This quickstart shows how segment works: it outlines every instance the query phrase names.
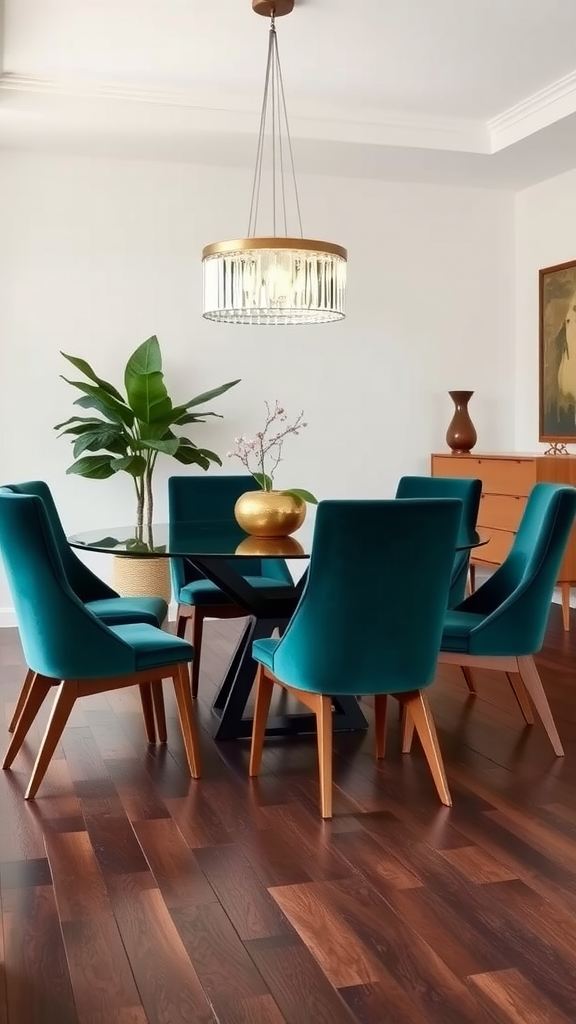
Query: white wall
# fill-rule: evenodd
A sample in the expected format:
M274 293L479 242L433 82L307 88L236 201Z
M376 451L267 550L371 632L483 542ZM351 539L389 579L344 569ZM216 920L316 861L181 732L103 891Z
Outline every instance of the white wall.
M538 419L539 287L539 269L576 259L576 169L522 191L516 195L516 242L515 263L516 269L515 388L515 447L519 450L544 450L545 446L538 443L539 424Z
M389 496L402 472L428 472L430 451L444 448L444 434L452 411L447 389L468 388L476 391L470 407L484 451L509 446L513 428L513 196L498 191L312 177L300 180L305 233L349 246L348 320L341 324L303 328L255 328L214 325L201 319L201 247L209 241L244 234L251 176L243 171L178 165L0 152L0 481L44 477L53 488L67 531L124 523L132 519L133 498L127 477L98 483L64 475L72 456L68 442L56 439L52 426L69 415L75 393L57 376L66 370L59 349L88 358L102 374L119 382L126 355L150 334L157 333L163 348L168 386L178 401L237 376L243 383L214 405L226 418L196 430L195 439L225 454L236 434L259 429L265 398L280 398L289 412L305 411L309 426L305 434L287 445L279 485L307 486L321 496ZM166 517L165 480L179 466L166 460L158 468L156 486L158 520ZM10 599L0 580L0 608L9 609ZM96 556L101 573L108 573L108 556ZM224 463L228 472L240 464Z

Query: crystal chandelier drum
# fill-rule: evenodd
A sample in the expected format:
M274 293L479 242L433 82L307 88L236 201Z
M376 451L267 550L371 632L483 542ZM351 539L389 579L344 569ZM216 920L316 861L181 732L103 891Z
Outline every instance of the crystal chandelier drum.
M247 234L244 238L213 243L205 247L202 254L204 277L204 318L231 324L286 325L327 323L343 319L346 285L347 250L339 244L304 238L275 22L276 18L291 13L295 0L252 0L253 10L271 19L264 91ZM271 234L264 237L257 229L264 154L268 147L271 167ZM290 167L300 238L288 234L287 192L285 175L285 163ZM266 148L267 123L271 129ZM281 223L285 233L276 232Z
M214 243L203 249L205 318L221 322L239 324L285 325L326 323L342 319L344 315L347 252L344 248L336 244L300 238L265 237L243 239Z

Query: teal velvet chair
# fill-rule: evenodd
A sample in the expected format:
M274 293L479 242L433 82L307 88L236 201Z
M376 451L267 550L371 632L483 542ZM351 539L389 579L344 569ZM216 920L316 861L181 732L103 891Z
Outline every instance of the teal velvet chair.
M399 481L396 494L396 498L459 498L463 504L463 512L459 535L459 540L465 543L467 538L476 530L483 481L474 478L466 479L443 477L404 476ZM450 609L455 607L465 599L470 557L470 549L456 552L452 573L448 604ZM467 686L470 692L476 692L472 676L467 667L462 665L462 672Z
M57 693L49 721L26 793L26 799L34 798L77 697L131 685L144 687L168 677L173 680L186 753L191 775L199 777L200 765L187 665L193 658L193 648L185 641L147 623L134 623L108 627L76 595L68 581L43 500L37 496L23 496L3 488L0 492L0 550L13 600L25 658L34 676L3 763L3 768L10 767L49 690L56 685Z
M249 774L258 775L272 692L277 683L316 714L319 760L321 813L324 818L332 817L332 697L340 695L374 695L377 758L384 757L387 698L391 694L412 712L442 802L450 806L451 800L434 726L424 690L433 682L446 609L462 506L459 500L324 501L318 505L308 577L299 604L282 638L258 640L253 645L253 656L257 663L257 690Z
M542 648L555 584L571 529L576 515L576 488L541 482L535 486L530 495L510 553L502 564L487 581L456 608L448 612L444 623L439 662L506 672L526 722L531 725L534 721L529 696L544 725L556 754L561 757L564 752L533 656ZM406 717L403 748L409 751L414 724Z
M463 511L459 537L464 542L476 529L483 482L479 479L465 479L445 477L404 476L399 481L395 498L457 498L462 501ZM464 600L470 556L470 549L456 552L453 568L449 598L449 607L454 607Z
M5 485L9 490L22 495L36 495L43 501L68 583L78 598L107 625L119 625L131 623L144 623L160 627L165 620L168 612L168 605L161 597L121 597L84 564L68 543L53 496L47 483L43 481L27 481L22 483ZM161 685L151 688L160 741L166 741L166 725ZM30 669L27 673L8 731L13 732L34 676ZM147 703L147 692L143 693L143 707L148 738L151 743L155 741L154 717Z
M223 619L245 616L247 610L237 605L213 583L184 559L171 558L172 589L177 605L176 634L185 638L187 628L191 628L191 639L195 652L191 678L192 694L196 698L198 691L203 624L206 617ZM260 489L251 475L245 475L173 476L168 479L169 513L170 523L221 521L234 518L234 507L237 499L245 492ZM241 563L242 573L253 586L293 586L293 582L284 559L243 558Z

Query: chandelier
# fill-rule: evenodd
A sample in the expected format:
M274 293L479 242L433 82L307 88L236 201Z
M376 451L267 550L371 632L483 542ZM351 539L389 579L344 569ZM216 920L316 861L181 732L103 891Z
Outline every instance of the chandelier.
M286 325L324 323L343 319L346 281L347 250L340 245L303 237L301 213L276 30L276 18L293 11L294 0L251 0L256 13L270 18L267 64L247 233L245 238L212 243L203 249L204 293L204 317L215 321L238 324ZM271 235L258 235L258 220L266 138L269 125L268 151L271 164ZM295 238L288 234L286 164L291 178L299 235Z

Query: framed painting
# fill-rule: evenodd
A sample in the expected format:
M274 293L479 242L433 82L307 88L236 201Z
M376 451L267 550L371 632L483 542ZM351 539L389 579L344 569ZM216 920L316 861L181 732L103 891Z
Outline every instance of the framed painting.
M540 361L539 366L539 440L554 443L576 442L576 260L539 270Z

